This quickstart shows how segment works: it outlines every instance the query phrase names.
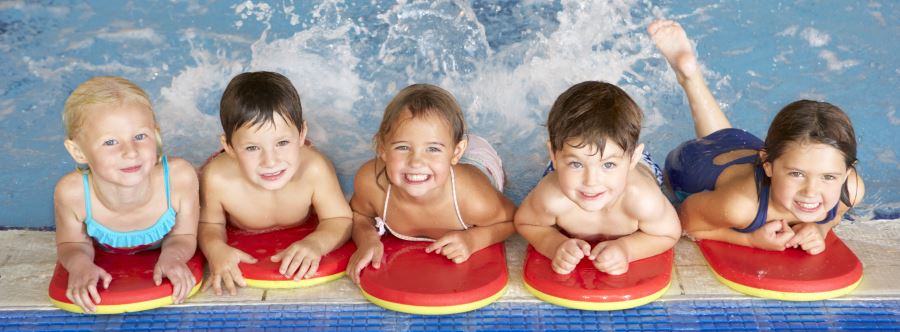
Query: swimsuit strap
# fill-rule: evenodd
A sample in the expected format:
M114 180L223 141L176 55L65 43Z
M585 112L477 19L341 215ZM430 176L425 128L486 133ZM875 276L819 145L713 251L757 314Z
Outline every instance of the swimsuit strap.
M453 197L453 201L456 214L459 222L463 229L463 230L467 230L468 228L464 222L459 208L458 203L456 192L455 178L455 174L452 165L450 169L451 177L451 188Z
M408 236L397 232L390 228L386 221L387 220L388 204L392 187L389 181L386 192L385 203L384 202L382 217L375 217L376 226L379 236L383 235L387 230L396 237L403 240L412 241L429 242L433 242L436 240L428 238ZM458 205L455 187L455 176L452 166L451 169L451 187L455 211L459 221L464 230L467 230L468 228L463 221L461 215Z
M769 191L769 186L762 183L762 179L765 175L761 165L755 166L754 175L756 182L760 184L760 190L758 200L759 202L757 214L751 224L742 229L734 228L733 229L739 232L746 233L751 233L764 225L766 221L767 215Z
M171 208L172 204L171 205L170 189L169 170L166 155L162 156L162 162L164 173L164 179L165 189L167 201L167 207Z
M88 172L83 172L83 188L85 195L86 220L92 220L91 203L91 199L89 186L90 186L88 178Z

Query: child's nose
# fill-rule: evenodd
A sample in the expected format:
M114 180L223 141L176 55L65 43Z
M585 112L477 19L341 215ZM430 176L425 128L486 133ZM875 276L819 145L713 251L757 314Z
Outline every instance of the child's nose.
M123 157L129 159L135 158L137 155L137 149L134 143L128 142L124 142L122 146Z
M262 164L264 167L268 167L273 166L277 163L277 158L276 154L272 151L263 150L262 155Z
M599 177L599 172L591 169L589 168L585 168L584 176L583 179L583 183L588 186L594 185L598 183Z

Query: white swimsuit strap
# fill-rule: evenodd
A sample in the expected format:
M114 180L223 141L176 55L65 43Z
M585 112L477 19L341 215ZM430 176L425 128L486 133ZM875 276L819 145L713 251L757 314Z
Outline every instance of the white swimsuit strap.
M456 193L455 176L454 171L452 165L450 169L451 177L451 186L455 211L459 222L463 229L463 230L467 230L468 228L464 222L459 209L457 197Z
M428 238L408 236L397 232L390 228L386 221L387 219L388 204L392 187L390 183L388 183L388 187L386 191L385 204L384 202L382 217L374 217L379 236L383 235L386 230L398 238L409 241L432 242L436 240ZM454 207L459 221L464 230L468 229L467 225L463 222L458 205L455 187L455 176L452 166L451 169L451 188L453 197Z

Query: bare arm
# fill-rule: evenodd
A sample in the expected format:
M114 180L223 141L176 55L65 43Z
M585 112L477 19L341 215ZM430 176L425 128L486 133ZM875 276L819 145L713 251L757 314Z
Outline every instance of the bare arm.
M637 193L628 197L629 208L638 220L638 231L620 238L626 250L629 263L638 260L656 255L672 248L681 236L681 226L676 211L655 184L652 188L643 188L652 192Z
M341 190L336 173L332 165L323 157L310 167L310 179L315 179L312 200L312 204L319 218L319 225L315 231L307 236L303 241L307 242L312 246L318 248L323 255L344 244L351 237L352 211Z
M383 193L375 182L374 169L374 161L369 161L358 170L354 180L354 192L350 201L350 206L353 212L352 238L357 246L357 251L351 256L347 268L348 277L355 283L359 283L360 271L370 264L374 268L380 268L383 252L383 247L378 233L374 225L374 217L378 215L373 204Z

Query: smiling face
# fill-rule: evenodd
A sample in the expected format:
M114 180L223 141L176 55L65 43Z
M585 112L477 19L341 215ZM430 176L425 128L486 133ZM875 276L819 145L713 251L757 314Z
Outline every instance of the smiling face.
M227 153L237 160L241 171L246 180L256 186L266 190L278 190L284 187L293 177L299 168L300 158L300 149L304 143L306 130L305 121L302 128L298 129L292 122L287 121L279 114L274 114L271 123L267 122L259 123L254 125L249 123L237 129L231 136L231 145L225 143L224 135L221 139Z
M564 195L585 211L599 211L618 199L625 190L629 171L636 165L637 159L631 158L640 154L643 147L639 146L634 153L628 154L618 145L608 140L602 155L594 145L586 145L579 148L572 145L578 145L579 140L570 140L562 144L562 149L554 152L548 143L552 162L557 174L559 186Z
M450 175L450 168L457 163L465 148L466 141L455 143L448 123L433 115L425 115L413 117L407 109L397 119L395 128L383 137L383 142L379 143L380 149L379 154L386 166L386 173L391 184L399 188L412 197L421 197L435 189L443 187Z
M836 149L828 145L815 143L788 143L780 157L771 162L762 164L766 173L771 179L770 199L777 209L790 212L799 220L805 222L814 222L822 220L830 209L838 203L843 185L849 175L849 169L845 163L845 157Z
M75 138L65 141L65 146L76 162L88 164L92 173L96 179L127 187L137 185L148 179L151 171L158 160L158 129L151 111L144 106L133 104L94 106L84 115L83 124Z

